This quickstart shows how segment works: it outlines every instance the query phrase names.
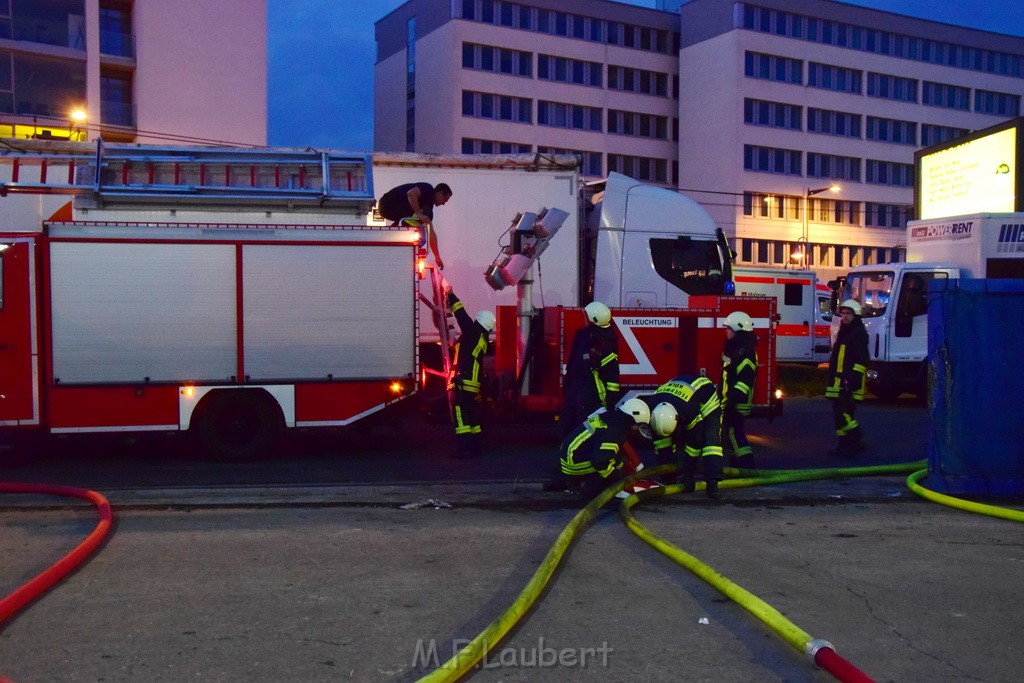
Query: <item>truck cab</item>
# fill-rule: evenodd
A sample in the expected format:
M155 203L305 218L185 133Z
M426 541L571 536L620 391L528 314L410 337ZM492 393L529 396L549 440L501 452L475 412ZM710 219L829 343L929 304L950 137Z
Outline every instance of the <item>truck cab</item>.
M870 366L868 374L868 388L882 400L891 400L908 391L922 398L927 390L927 293L931 280L960 277L960 269L942 263L891 263L875 266L865 266L854 269L847 276L839 300L854 299L862 305L862 318L868 333ZM841 320L834 315L831 324L831 339L834 344Z

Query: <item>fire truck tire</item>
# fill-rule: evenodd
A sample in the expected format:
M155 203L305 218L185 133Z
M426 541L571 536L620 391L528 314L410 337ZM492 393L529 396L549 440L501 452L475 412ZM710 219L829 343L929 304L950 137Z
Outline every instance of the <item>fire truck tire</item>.
M283 430L283 418L280 408L269 394L260 390L233 389L211 392L198 407L193 426L200 444L205 452L214 459L241 460L257 459L269 455Z

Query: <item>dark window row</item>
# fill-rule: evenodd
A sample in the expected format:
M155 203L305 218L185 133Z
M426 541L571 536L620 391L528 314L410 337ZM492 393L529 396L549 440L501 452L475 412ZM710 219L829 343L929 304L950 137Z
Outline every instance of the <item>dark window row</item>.
M785 175L804 176L812 178L840 179L859 183L862 179L861 158L807 152L805 156L801 151L753 145L743 145L743 168L747 171ZM865 183L903 187L913 187L913 165L897 162L868 159L863 164L863 179Z
M557 81L595 87L604 87L606 73L608 89L639 93L662 97L678 97L678 77L672 74L616 65L606 65L601 63L537 53L536 58L536 77L542 80ZM523 77L534 77L534 53L474 43L464 42L462 46L462 67ZM669 92L670 79L675 92Z
M533 149L532 145L519 143L468 138L462 138L461 143L462 154L504 154L531 153Z
M802 15L743 2L741 14L737 14L736 27L813 42L910 60L1024 79L1024 56L971 45L965 45L906 35L884 30Z
M534 7L526 4L504 0L461 0L461 19L498 25L523 30L659 53L673 55L679 51L679 32L654 28L549 9Z

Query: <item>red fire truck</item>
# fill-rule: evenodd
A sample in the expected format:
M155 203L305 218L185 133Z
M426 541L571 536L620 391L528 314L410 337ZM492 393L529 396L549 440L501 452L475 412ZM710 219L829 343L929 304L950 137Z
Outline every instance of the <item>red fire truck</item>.
M241 458L265 452L283 427L344 426L415 393L419 374L416 259L419 237L413 230L358 225L374 202L367 157L161 148L105 150L99 143L95 157L20 154L11 160L5 192L68 193L76 197L34 232L0 232L0 428L43 431L51 434L192 430L211 452Z
M210 452L240 458L265 453L284 428L346 426L415 395L429 379L436 385L448 379L451 320L440 306L444 286L439 272L422 260L416 231L374 225L373 156L293 151L110 145L19 143L20 149L0 154L4 208L28 198L50 206L40 220L0 226L0 429L54 434L189 430ZM720 296L729 278L723 235L690 199L683 207L693 218L679 223L681 196L618 176L592 213L601 219L589 230L580 222L555 252L587 264L578 293L545 290L548 296L570 304L531 309L532 261L542 252L529 236L516 240L530 262L509 263L524 253L502 253L482 279L458 280L460 296L484 301L498 279L516 285L518 306L498 305L494 368L501 381L494 399L513 410L555 412L560 399L560 383L573 332L582 325L583 292L617 287L600 296L610 303L621 339L623 386L648 390L677 375L705 375L719 381L724 317L741 308L755 319L764 371L754 401L760 412L772 417L782 406L774 394L774 299ZM493 170L506 187L520 173L538 188L515 195L526 204L562 198L578 179L564 164L552 168L550 182L538 183L534 166L512 169ZM641 286L635 275L650 271L658 276ZM419 325L423 310L433 311L434 324ZM489 173L473 158L474 178ZM571 192L564 217L576 210ZM460 171L453 161L445 160L448 174ZM422 363L426 350L436 363ZM538 224L524 219L528 233Z

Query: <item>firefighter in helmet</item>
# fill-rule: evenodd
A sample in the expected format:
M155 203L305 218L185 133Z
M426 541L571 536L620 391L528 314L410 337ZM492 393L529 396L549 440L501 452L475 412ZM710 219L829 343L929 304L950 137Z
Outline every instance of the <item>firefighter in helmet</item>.
M481 385L481 362L488 349L488 335L495 328L496 319L493 311L481 310L472 319L454 292L449 289L447 293L447 303L459 326L461 333L454 348L454 371L449 390L454 391L453 412L457 449L453 457L466 458L476 457L482 454L479 408Z
M727 316L724 322L727 337L722 356L723 368L721 392L722 410L722 431L724 446L731 451L729 459L731 464L737 467L754 468L755 464L751 447L745 433L745 420L751 412L758 367L758 360L755 347L758 340L753 331L753 322L749 315L740 311L735 311Z
M577 427L584 418L600 407L610 408L616 404L620 394L617 332L614 328L610 310L605 304L595 301L587 305L584 310L588 322L586 326L575 332L567 364L563 390L563 402L560 421L564 436Z
M862 305L854 299L847 299L840 304L839 311L842 322L831 351L826 386L826 398L831 399L834 424L839 444L828 454L841 457L851 457L866 449L860 426L855 417L856 403L864 399L867 363L869 359L868 334L861 318Z
M563 442L560 449L560 463L561 471L570 488L581 492L590 499L623 477L623 459L620 455L620 450L630 435L650 422L651 416L648 404L639 398L633 398L612 409L600 408L585 419Z
M679 482L687 493L695 491L695 477L699 464L703 468L707 498L720 499L718 484L723 477L723 451L721 443L722 412L718 388L706 377L689 378L679 377L665 383L653 393L642 397L652 407L650 424L658 464L678 463L680 467Z

